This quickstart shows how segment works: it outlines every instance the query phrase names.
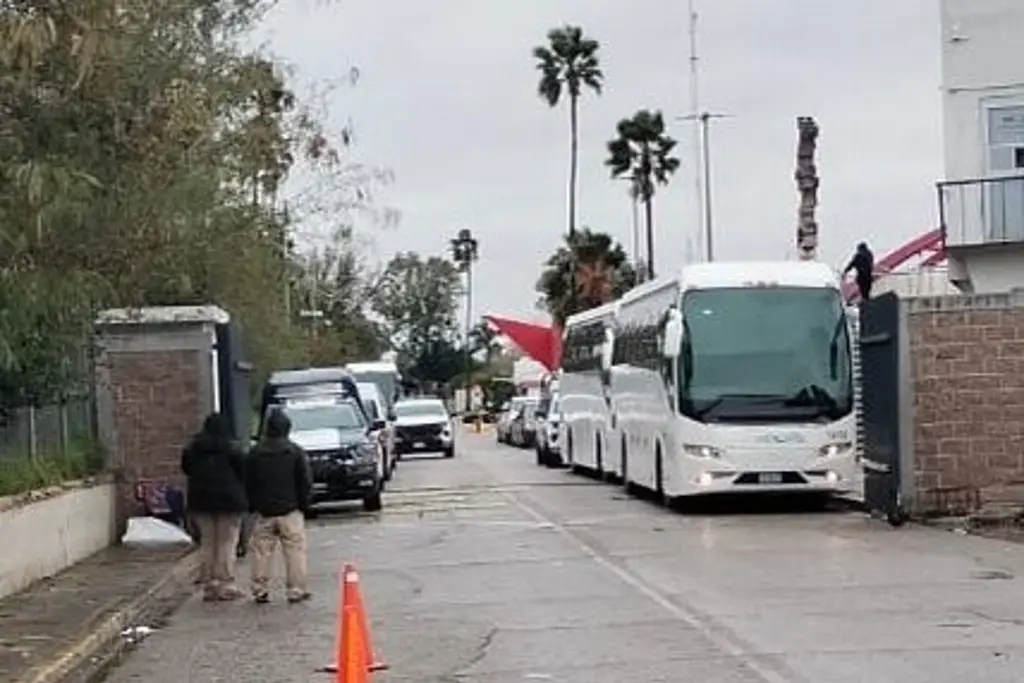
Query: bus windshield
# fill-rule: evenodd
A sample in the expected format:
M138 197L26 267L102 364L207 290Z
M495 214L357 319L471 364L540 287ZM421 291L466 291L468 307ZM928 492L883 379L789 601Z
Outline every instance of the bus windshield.
M845 311L839 292L831 289L776 287L768 288L736 288L696 291L684 295L682 310L686 328L679 361L679 407L683 414L703 422L737 420L808 421L842 418L853 410L852 363Z

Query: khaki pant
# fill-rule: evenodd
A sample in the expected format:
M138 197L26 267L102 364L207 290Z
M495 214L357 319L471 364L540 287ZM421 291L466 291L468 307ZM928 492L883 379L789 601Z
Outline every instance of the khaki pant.
M234 572L236 558L236 550L241 524L241 516L237 514L219 514L197 513L193 516L200 533L200 552L201 560L200 577L209 597L225 597L236 592Z
M307 592L307 555L305 527L303 514L297 510L286 515L275 517L256 516L254 523L250 549L252 556L252 590L255 595L266 594L268 590L275 549L279 541L284 555L287 591L290 597L300 597Z

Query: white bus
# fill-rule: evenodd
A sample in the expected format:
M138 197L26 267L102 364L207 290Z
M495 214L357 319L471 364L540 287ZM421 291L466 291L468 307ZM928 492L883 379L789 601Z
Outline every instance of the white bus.
M627 293L620 302L614 344L602 352L602 367L615 367L611 382L620 439L620 467L627 488L644 487L666 498L729 492L790 492L849 493L855 474L856 413L850 326L835 272L823 263L791 262L696 264L685 268L679 277L647 283Z
M349 362L345 368L351 376L358 382L373 383L378 386L383 399L387 403L384 407L389 413L393 408L394 404L402 395L402 377L396 364L392 361Z
M566 321L563 336L561 372L559 383L560 406L563 418L560 428L563 447L562 454L563 462L577 471L586 471L601 474L607 472L610 462L608 447L611 433L607 375L602 374L602 351L609 333L614 328L617 301L570 316Z

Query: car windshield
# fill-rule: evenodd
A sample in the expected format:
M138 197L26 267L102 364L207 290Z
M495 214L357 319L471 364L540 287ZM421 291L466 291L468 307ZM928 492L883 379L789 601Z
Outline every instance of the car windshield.
M442 403L438 402L416 402L404 403L400 402L395 405L395 413L397 417L425 417L430 416L443 417L447 417L447 411Z
M292 423L292 431L296 432L323 429L357 429L366 427L361 413L351 403L340 403L338 404L308 405L289 405L285 407L285 412Z
M852 363L845 311L839 292L829 289L775 287L707 290L688 293L682 302L685 330L680 359L680 411L698 420L762 418L772 420L814 419L824 416L835 419L849 413L853 406Z

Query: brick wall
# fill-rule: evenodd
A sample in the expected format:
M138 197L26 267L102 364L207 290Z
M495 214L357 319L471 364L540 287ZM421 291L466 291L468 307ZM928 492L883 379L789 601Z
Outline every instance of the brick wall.
M941 297L912 301L907 317L911 360L910 374L913 403L914 485L918 512L963 514L989 502L1020 497L1020 485L1024 480L1024 302L1014 295Z
M114 458L122 476L121 502L125 505L127 515L140 513L133 498L135 483L141 479L157 479L185 485L180 470L181 449L201 425L200 363L203 355L194 350L162 350L141 352L116 352L108 354L107 363L113 407L113 426L116 437Z

